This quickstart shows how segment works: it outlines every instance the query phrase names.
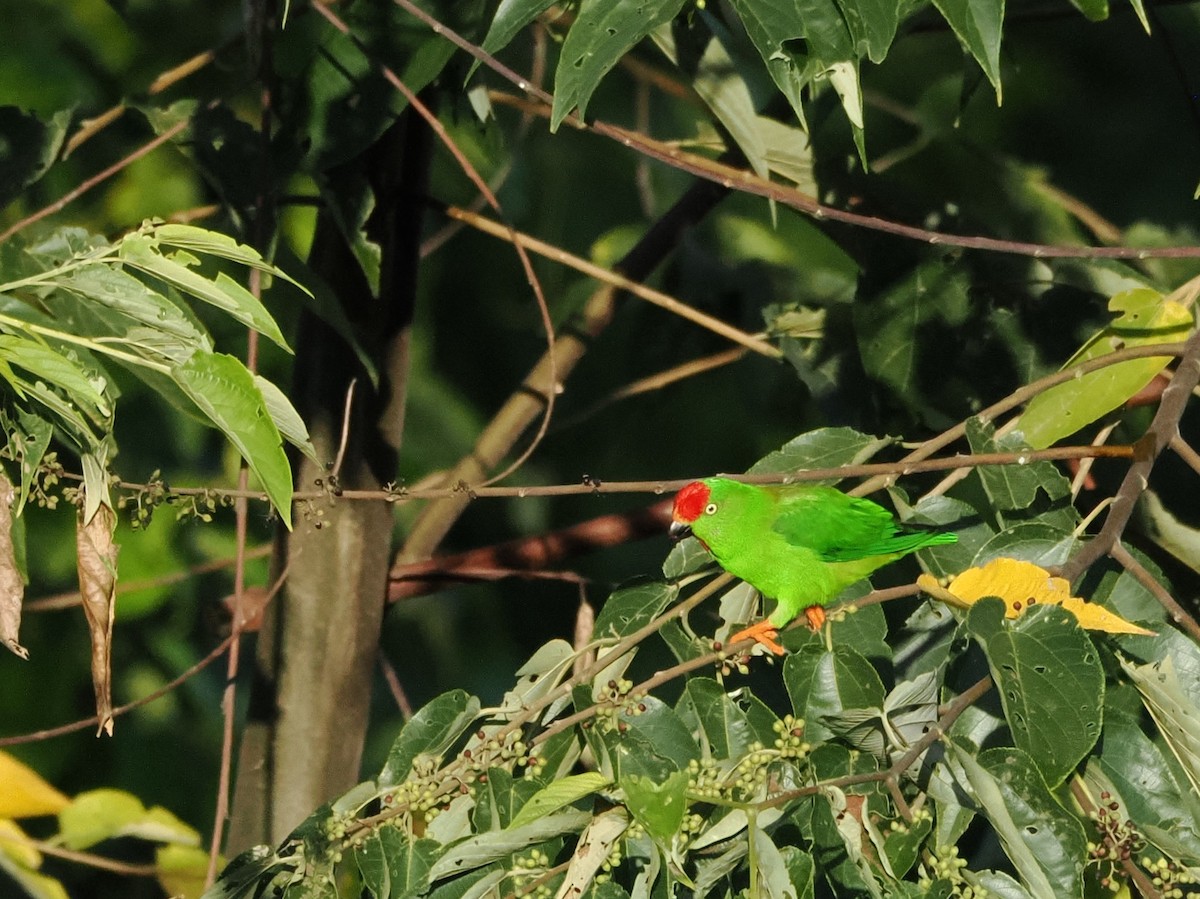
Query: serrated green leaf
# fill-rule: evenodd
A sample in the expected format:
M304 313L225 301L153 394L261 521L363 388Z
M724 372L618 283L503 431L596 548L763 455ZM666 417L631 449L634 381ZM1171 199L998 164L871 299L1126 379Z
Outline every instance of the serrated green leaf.
M566 777L552 783L536 793L524 804L508 826L513 827L520 827L607 787L611 782L608 778L597 772L589 772Z
M1087 846L1087 837L1079 820L1062 808L1049 791L1034 759L1020 749L1002 747L986 750L976 758L972 752L947 740L956 762L962 767L966 780L1026 887L1036 899L1060 899L1083 896L1082 877Z
M437 757L446 751L466 730L478 716L480 709L479 699L461 690L453 690L439 696L423 707L407 722L393 743L378 782L383 787L394 786L407 778L418 755Z
M677 771L658 783L648 778L632 775L621 776L620 785L625 795L625 803L631 814L659 844L668 845L679 829L687 808L688 771Z
M852 647L836 643L832 652L821 646L809 645L799 652L789 655L784 664L784 680L796 717L805 720L805 739L813 743L829 739L834 734L825 720L839 715L847 709L868 709L883 706L884 690L878 674L870 663Z
M292 476L290 466L282 446L281 437L252 374L237 358L224 354L195 353L186 363L171 368L171 377L202 413L230 439L261 483L271 502L287 527L291 527Z
M794 472L801 470L835 467L862 463L893 443L894 439L875 437L844 427L818 428L798 436L776 451L765 456L748 469L748 473L754 474Z
M1144 387L1173 360L1170 356L1128 360L1081 376L1043 391L1029 403L1017 424L1029 445L1035 448L1047 447L1119 407ZM1193 318L1190 308L1149 288L1137 288L1117 294L1110 300L1109 309L1118 315L1109 326L1094 336L1065 364L1064 369L1108 355L1118 348L1158 344L1184 339L1192 328Z
M1005 5L1004 0L934 0L934 5L950 25L960 42L976 60L993 86L999 103L1002 98L1001 77L999 56Z
M584 0L563 44L555 79L554 101L551 116L551 132L555 131L570 112L577 107L580 117L584 116L590 98L603 77L625 53L657 27L671 21L683 6L685 0Z
M650 583L617 591L610 595L598 614L594 627L594 637L601 638L627 636L649 623L678 596L678 588L673 585L660 583Z
M428 889L430 869L440 847L436 841L429 839L415 839L399 828L385 824L368 833L354 848L354 857L366 887L376 899L406 899L423 893Z
M119 246L119 255L123 262L227 313L236 320L269 338L285 350L291 351L274 320L256 297L222 271L210 279L178 260L187 258L176 254L175 259L160 255L153 239L136 233L125 238Z
M1072 615L1060 607L1039 605L1012 621L1005 621L1003 602L985 598L973 605L966 618L967 629L983 648L1017 746L1030 756L1049 785L1058 786L1093 747L1100 733L1103 720L1104 678L1098 652Z
M211 340L175 303L123 271L108 265L94 264L75 269L65 277L54 282L61 288L143 324L154 330L168 333L185 345L195 349L212 351ZM117 334L119 329L114 328L112 333Z

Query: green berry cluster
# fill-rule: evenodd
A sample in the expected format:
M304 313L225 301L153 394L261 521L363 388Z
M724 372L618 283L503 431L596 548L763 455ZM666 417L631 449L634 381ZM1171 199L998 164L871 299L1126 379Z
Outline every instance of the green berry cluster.
M1159 856L1155 861L1145 858L1141 859L1141 865L1150 877L1153 884L1165 899L1181 899L1186 895L1200 895L1200 883L1192 870Z
M513 883L515 897L533 897L533 899L548 899L554 892L544 878L546 871L550 864L550 858L543 850L535 848L526 853L514 856L513 870L509 873Z
M922 891L930 892L938 881L949 885L951 889L950 895L959 899L986 899L991 895L985 888L969 883L964 874L967 864L965 860L958 857L957 847L951 846L942 853L928 852L923 862L918 886Z
M620 716L634 717L647 711L644 694L632 694L634 683L624 678L610 680L599 692L596 702L596 724L605 732L616 730L624 732L628 725L620 720Z
M805 723L803 719L798 719L789 714L773 725L773 729L779 736L774 742L775 747L779 752L781 758L799 760L805 758L811 750L811 745L803 739L804 735Z
M1089 864L1096 865L1099 869L1098 882L1102 887L1117 893L1127 880L1120 872L1120 865L1132 859L1145 846L1145 841L1132 820L1122 815L1120 802L1108 791L1101 791L1099 804L1091 817L1099 836L1097 841L1088 843Z
M159 470L155 470L143 487L117 498L117 509L128 510L130 524L135 531L143 529L150 525L154 513L158 507L169 501L171 497L169 489Z

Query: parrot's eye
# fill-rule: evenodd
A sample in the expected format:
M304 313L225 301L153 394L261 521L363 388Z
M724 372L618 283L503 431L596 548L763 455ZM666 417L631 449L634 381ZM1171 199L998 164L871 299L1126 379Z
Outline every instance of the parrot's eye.
M705 513L710 515L716 513L717 509L717 505L714 503L709 503L705 509Z

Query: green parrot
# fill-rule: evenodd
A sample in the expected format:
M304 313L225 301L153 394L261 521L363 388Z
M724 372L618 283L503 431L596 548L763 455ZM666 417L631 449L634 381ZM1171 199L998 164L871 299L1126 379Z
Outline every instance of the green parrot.
M758 486L718 477L689 483L676 494L669 533L674 540L693 534L726 571L744 580L765 596L776 599L777 607L767 619L731 637L730 643L751 637L777 655L785 651L775 640L778 630L803 611L811 628L816 631L825 623L824 607L846 588L886 564L922 547L957 542L956 534L909 529L898 523L888 510L869 500L851 497L834 488L820 485Z

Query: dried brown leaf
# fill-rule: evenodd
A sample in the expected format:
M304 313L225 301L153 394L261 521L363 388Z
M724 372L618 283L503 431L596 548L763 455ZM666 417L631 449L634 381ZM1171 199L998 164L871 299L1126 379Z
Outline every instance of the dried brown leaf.
M82 510L77 523L77 567L80 589L92 643L91 664L99 726L97 734L106 733L111 736L113 731L111 692L111 644L114 618L118 547L113 540L116 523L115 513L108 505L101 504L89 521L84 522Z
M11 508L15 493L13 486L6 476L0 471L0 642L17 655L24 659L28 659L28 652L18 641L24 591L24 584L17 564L12 536L13 517Z

